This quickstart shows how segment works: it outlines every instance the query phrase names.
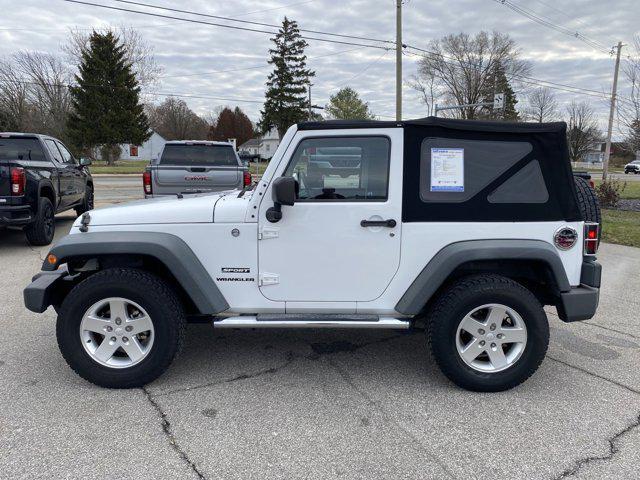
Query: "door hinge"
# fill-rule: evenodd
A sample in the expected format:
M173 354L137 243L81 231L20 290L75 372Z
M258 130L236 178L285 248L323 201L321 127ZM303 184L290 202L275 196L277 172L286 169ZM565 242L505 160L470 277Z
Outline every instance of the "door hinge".
M258 239L261 240L270 239L279 237L279 228L277 227L273 227L263 226L260 231L258 235Z
M263 286L274 285L279 283L279 276L278 274L268 273L263 273L259 275L259 286Z

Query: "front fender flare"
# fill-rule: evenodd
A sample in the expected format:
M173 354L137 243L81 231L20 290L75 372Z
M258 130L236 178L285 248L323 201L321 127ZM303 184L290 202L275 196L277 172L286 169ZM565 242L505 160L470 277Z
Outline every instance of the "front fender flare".
M216 314L228 309L229 305L215 283L193 251L182 239L172 234L154 232L119 231L115 232L99 232L72 234L65 237L51 249L50 253L57 257L57 263L52 265L45 261L41 269L45 271L52 271L69 259L75 257L86 257L106 255L140 255L153 257L165 265L174 276L202 314Z
M562 262L555 248L547 242L540 240L524 240L502 239L500 240L476 240L456 242L446 246L437 253L422 270L395 306L395 310L406 315L416 315L421 312L431 297L457 267L470 261L491 260L533 260L542 262L549 267L556 282L560 292L569 292L571 288Z

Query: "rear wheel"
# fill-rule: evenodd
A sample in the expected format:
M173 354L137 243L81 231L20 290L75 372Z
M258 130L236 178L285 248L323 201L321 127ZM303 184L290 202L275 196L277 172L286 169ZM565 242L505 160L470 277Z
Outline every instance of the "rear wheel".
M28 241L31 245L38 246L42 246L50 244L53 240L55 233L55 212L54 207L50 199L45 197L41 197L39 202L37 215L35 221L27 226L24 230Z
M428 333L431 350L436 362L447 377L459 386L468 390L489 392L506 390L517 386L533 374L542 362L548 346L549 334L548 322L542 306L531 292L513 280L497 275L478 275L464 278L456 282L437 299L428 318Z
M80 283L67 295L60 309L57 324L58 344L64 358L74 371L83 378L97 385L112 388L130 388L142 386L154 380L166 370L178 352L183 340L186 321L182 305L175 293L163 280L146 272L133 269L115 268L98 272Z

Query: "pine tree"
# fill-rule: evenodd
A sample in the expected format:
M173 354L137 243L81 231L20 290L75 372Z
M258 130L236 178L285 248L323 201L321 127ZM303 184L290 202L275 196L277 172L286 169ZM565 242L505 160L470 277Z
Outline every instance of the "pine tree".
M494 102L494 95L497 93L504 93L504 107L501 109L495 109L492 107L484 107L481 114L481 118L496 120L515 121L519 120L519 114L516 108L517 100L516 95L507 78L504 68L500 62L496 62L492 76L493 82L486 85L481 102L490 103Z
M111 31L103 34L94 31L91 35L88 48L83 49L79 72L75 77L78 86L71 88L73 111L67 122L69 136L73 144L82 152L99 146L106 156L105 160L111 165L119 151L119 144L128 143L140 145L151 136L148 121L139 98L140 88L130 63L126 59L126 52L119 40Z
M308 43L301 38L297 22L289 20L285 17L280 30L272 40L275 46L269 50L271 57L268 63L274 65L274 70L269 76L266 83L267 89L259 127L262 133L266 133L270 128L275 127L281 138L291 125L307 119L308 115L308 102L306 94L311 79L316 73L306 68L306 56L303 52Z
M330 100L325 109L330 118L335 119L360 119L358 120L374 119L375 117L369 109L368 103L362 101L356 91L349 87L346 87L339 90L336 94L331 96Z
M238 146L253 138L254 134L253 129L253 124L246 114L238 107L232 110L226 106L220 113L215 125L210 128L209 137L211 140L222 141L226 141L231 138L235 138Z

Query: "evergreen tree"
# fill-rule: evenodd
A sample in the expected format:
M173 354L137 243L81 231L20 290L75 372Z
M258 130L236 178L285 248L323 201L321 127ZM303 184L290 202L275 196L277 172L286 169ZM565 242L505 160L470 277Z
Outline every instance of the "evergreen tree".
M331 96L329 103L325 106L325 110L331 119L354 119L363 120L376 118L369 109L368 103L362 101L356 91L349 87L346 87L339 90L336 94Z
M125 49L116 36L111 32L102 34L94 31L89 40L88 48L83 49L79 71L75 78L78 86L71 88L73 111L67 122L69 136L73 144L82 152L100 146L105 160L111 165L119 153L119 144L128 143L140 145L151 136L148 121L139 98L140 88L131 67L131 63L127 61Z
M220 113L215 125L212 125L209 131L209 139L219 141L226 141L231 138L235 138L238 146L239 146L254 137L253 124L246 114L238 107L232 110L226 106Z
M483 118L495 120L515 121L519 121L519 114L516 108L517 100L516 95L509 82L505 73L505 69L500 62L497 62L493 69L492 81L485 86L482 98L482 102L491 103L494 101L494 95L497 93L504 93L504 107L501 109L495 109L492 107L484 107L481 116Z
M301 38L297 22L288 20L285 16L282 26L276 36L272 40L275 46L269 50L271 57L268 62L274 66L274 70L269 76L266 84L267 89L259 127L262 133L266 133L270 128L275 127L281 138L291 125L307 119L308 111L307 89L314 74L316 73L306 68L306 56L303 52L308 43Z

